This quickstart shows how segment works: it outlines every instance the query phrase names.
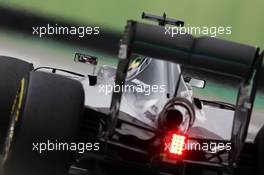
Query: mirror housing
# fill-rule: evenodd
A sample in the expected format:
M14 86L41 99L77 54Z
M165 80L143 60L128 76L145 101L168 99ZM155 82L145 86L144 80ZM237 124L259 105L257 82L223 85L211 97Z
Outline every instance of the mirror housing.
M77 53L75 53L74 60L75 62L87 64L88 65L92 65L93 67L93 71L92 75L94 75L96 67L97 63L98 65L98 61L97 57L85 54Z
M206 81L202 80L189 77L185 77L184 79L186 83L190 84L192 87L201 88L201 89L205 88L206 85Z
M98 62L97 57L85 54L77 53L76 53L74 57L74 61L76 62L83 63L96 66Z

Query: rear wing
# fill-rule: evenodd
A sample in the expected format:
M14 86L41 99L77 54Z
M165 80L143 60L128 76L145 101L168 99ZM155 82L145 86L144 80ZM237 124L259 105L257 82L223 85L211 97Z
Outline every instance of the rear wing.
M198 69L204 72L244 79L244 77L248 75L249 71L251 71L251 67L259 53L259 49L255 47L211 37L201 36L203 37L194 37L190 34L176 34L172 37L166 34L167 27L155 25L142 23L134 21L128 21L120 46L119 58L127 59L131 53L160 59L173 62L188 67L195 69Z
M120 48L118 57L120 58L116 75L115 83L121 85L125 83L125 80L131 55L137 54L173 62L182 65L182 66L199 73L200 78L205 79L209 77L222 83L225 82L230 85L235 82L233 79L239 82L239 89L233 125L231 141L233 150L230 153L227 168L234 164L237 160L243 147L247 133L257 88L258 86L262 86L260 73L263 72L263 52L260 54L259 48L247 45L210 37L196 37L196 38L189 34L179 34L172 38L168 35L165 34L167 28L163 25L157 25L141 23L139 22L131 20L127 22L124 33L123 38L120 43ZM110 139L115 129L121 100L122 92L113 92L113 93L107 130L107 135Z

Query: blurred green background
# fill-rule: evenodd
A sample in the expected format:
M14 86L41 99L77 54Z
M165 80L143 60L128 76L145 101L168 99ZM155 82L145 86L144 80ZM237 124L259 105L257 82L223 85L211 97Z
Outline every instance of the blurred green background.
M232 35L221 35L220 38L257 46L264 48L264 34L263 30L264 26L263 14L264 0L219 0L165 0L106 0L56 0L0 0L0 6L16 9L51 18L61 19L66 21L84 24L96 24L103 27L106 27L114 31L122 32L127 19L141 20L142 11L154 14L159 15L166 11L167 16L182 19L188 24L195 26L232 26ZM26 44L30 47L34 45L44 48L51 52L56 48L56 52L67 59L72 59L72 53L77 51L88 52L92 52L86 49L69 46L58 42L35 39L32 37L26 37L20 34L10 32L2 29L1 37L7 41ZM236 91L232 90L228 90L220 85L209 84L205 90L195 90L196 93L202 96L216 96L223 100L233 102L235 101ZM116 60L112 57L98 53L93 53L104 59L102 64L116 64ZM258 94L257 107L262 109L264 102L263 98Z
M183 19L185 20L186 24L197 26L232 26L232 35L224 36L223 37L230 40L264 47L264 34L263 30L264 26L263 14L264 0L183 0L133 0L44 0L1 0L0 5L10 7L16 9L23 9L30 12L50 17L62 18L66 20L84 23L93 23L103 25L111 28L114 30L122 31L125 23L127 19L134 19L139 20L143 11L159 15L166 11L168 16Z

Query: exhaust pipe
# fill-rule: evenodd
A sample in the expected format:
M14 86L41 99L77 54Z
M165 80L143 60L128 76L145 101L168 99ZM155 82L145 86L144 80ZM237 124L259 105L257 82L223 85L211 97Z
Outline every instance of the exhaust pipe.
M158 128L165 132L172 131L176 131L182 133L186 133L191 126L193 125L195 118L195 112L193 104L191 102L184 98L179 97L175 97L167 102L163 109L160 113L158 119Z

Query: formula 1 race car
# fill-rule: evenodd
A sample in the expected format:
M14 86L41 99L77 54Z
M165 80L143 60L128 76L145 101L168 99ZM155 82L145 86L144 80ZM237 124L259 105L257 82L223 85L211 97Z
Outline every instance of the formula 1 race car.
M0 57L0 82L0 93L0 104L5 108L0 108L1 124L1 172L6 175L33 174L43 175L50 174L58 175L73 174L192 174L245 174L252 173L259 175L264 173L262 164L264 155L263 149L264 129L260 130L254 143L245 142L257 87L264 87L260 82L262 67L263 55L258 48L209 37L201 37L195 38L189 34L177 35L174 39L164 34L166 24L183 26L183 21L153 15L143 14L143 18L159 21L159 25L147 24L134 21L128 21L123 38L120 43L119 60L117 68L109 66L101 66L96 75L84 75L66 70L49 67L33 68L33 65L20 60L8 57ZM193 95L192 87L204 88L205 80L221 82L229 86L239 87L237 104L199 99ZM76 54L74 61L84 63L93 68L97 63L97 58L89 55L81 54Z

